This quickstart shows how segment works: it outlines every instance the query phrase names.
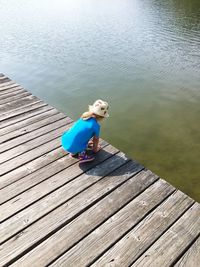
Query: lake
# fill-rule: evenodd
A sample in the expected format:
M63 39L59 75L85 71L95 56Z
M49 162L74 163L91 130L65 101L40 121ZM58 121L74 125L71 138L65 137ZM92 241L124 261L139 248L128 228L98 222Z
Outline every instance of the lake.
M115 146L166 180L200 202L200 0L112 0L108 1L102 0L50 0L0 0L0 71L22 85L33 93L75 120L87 109L88 104L92 104L96 99L101 98L109 102L110 106L110 118L102 123L102 137Z

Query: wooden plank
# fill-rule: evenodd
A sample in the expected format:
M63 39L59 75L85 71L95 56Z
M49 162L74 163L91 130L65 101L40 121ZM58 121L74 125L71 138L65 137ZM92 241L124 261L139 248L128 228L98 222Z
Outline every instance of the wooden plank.
M195 242L189 249L174 266L177 267L195 267L199 266L200 260L200 236Z
M74 164L74 159L73 159L69 157L65 157L57 160L53 162L49 165L45 166L44 167L29 175L28 175L22 179L19 180L9 186L8 186L0 191L0 204L1 204L18 195L47 179L52 176L58 173L64 169L65 169L71 165Z
M153 209L158 205L175 190L173 187L161 180L160 180L148 188L145 192L140 195L111 217L105 222L97 228L91 233L80 241L73 247L51 265L49 266L87 266L92 263L95 259L97 257L107 249L120 238L129 231L138 223Z
M3 74L3 73L0 73L0 79L8 78Z
M27 90L25 90L22 86L18 85L19 86L13 85L15 86L9 87L7 89L0 91L0 95L1 99L5 98L9 98L7 97L11 94L15 94L16 92L16 95L18 91L25 92L27 92Z
M45 107L38 110L40 111L38 111L34 112L33 116L18 122L15 124L10 125L1 129L0 130L0 139L5 138L4 135L9 136L13 135L14 134L16 135L18 131L20 131L22 128L25 129L29 128L33 124L49 117L52 115L57 114L58 112L57 110L48 106Z
M98 176L93 178L94 179L92 182L91 172L92 173L99 171L99 173L108 173L115 169L121 165L124 164L125 160L124 157L115 156L113 157L107 161L108 166L112 166L110 170L106 168L106 164L104 163L101 164L102 167L101 170L97 167L82 175L75 180L70 183L67 184L63 187L59 189L58 189L57 193L53 192L54 197L48 195L48 196L40 201L41 203L45 198L48 204L49 202L48 206L43 204L39 206L43 209L43 213L45 208L47 209L51 208L52 210L52 204L54 207L58 206L63 203L63 199L59 197L59 192L60 194L62 189L62 194L64 198L64 203L66 201L65 200L69 200L75 193L75 195L80 192L81 192L83 188L87 188L90 184L94 183L95 178L97 180L96 181L102 178ZM27 215L27 211L30 215L32 217L34 212L34 216L38 217L38 212L39 212L41 216L41 209L39 209L37 213L33 206L38 206L38 202L36 202L31 208L32 212L30 213L30 210L30 209L20 212L25 214L26 211L26 217ZM9 220L16 219L16 217L12 217L7 221L3 223L2 229L4 228L5 224L9 225L8 222ZM15 232L17 228L13 228L13 226L14 220L10 225L10 227L14 229ZM15 222L18 223L18 227L22 227L24 223ZM78 185L77 181L78 179L81 183L81 189ZM87 186L82 182L82 178L85 182L86 181ZM91 166L86 166L86 169L90 169ZM18 219L21 220L22 218L22 213ZM75 188L76 192L73 192L72 188ZM65 191L64 193L63 189L65 186ZM25 223L29 224L29 220ZM91 179L86 179L86 177L91 178ZM58 197L57 201L56 202L56 198ZM70 191L66 191L69 190L70 188ZM9 234L10 236L10 231ZM3 235L5 234L4 232Z
M39 135L38 137L34 138L32 133L28 134L30 139L26 143L26 139L24 142L19 136L21 144L15 147L4 152L0 153L0 163L3 163L26 152L40 146L41 145L49 141L54 139L59 136L61 136L63 132L67 130L70 127L71 119L67 117L65 118L60 120L52 125L52 127L46 128L42 130L44 130L43 134ZM2 152L5 147L6 143L1 145L1 150Z
M0 77L0 86L1 86L5 83L11 82L15 82L13 81L7 77L5 75L4 77Z
M3 94L0 95L0 101L6 101L8 102L11 97L17 96L23 93L25 93L29 92L23 89L18 88L18 89L12 92L7 93Z
M162 205L158 206L156 210L151 213L137 226L126 235L110 249L98 260L91 266L122 266L124 267L129 266L141 256L159 237L195 202L183 193L179 191L177 191L169 197Z
M29 175L28 175L23 179L21 179L14 183L9 186L8 186L0 191L0 204L1 204L16 196L34 186L38 184L52 176L60 172L73 164L78 161L76 158L76 160L69 157L65 157L57 160L53 162L49 165L45 166L37 171ZM104 150L107 151L107 149Z
M43 127L42 128L29 133L28 132L26 136L20 136L13 140L11 140L0 145L0 163L2 163L8 160L36 147L55 138L62 133L60 132L66 130L64 127L70 123L71 123L71 119L67 117L63 119L58 120L54 123L51 124ZM13 144L14 148L11 148ZM15 145L19 145L17 146L15 148Z
M10 103L8 104L12 103L12 102L25 97L28 96L29 96L32 94L28 92L22 92L17 94L16 94L13 96L8 97L10 98L6 98L2 99L1 97L0 104L0 108L4 103L4 105Z
M49 195L32 204L30 208L29 207L23 210L16 215L3 222L0 226L0 243L1 243L16 233L34 222L57 207L59 207L58 216L57 218L59 218L58 222L64 221L66 217L66 213L63 213L61 208L59 206L67 201L70 201L70 207L76 203L77 207L80 212L80 207L85 207L89 204L88 200L86 203L84 200L82 205L79 197L75 197L75 202L70 200L74 195L81 193L80 197L86 194L81 192L102 178L101 174L105 175L124 164L124 158L120 158L116 153L116 155L107 159L106 162L100 163L101 169L97 166L88 171L69 183L66 184ZM91 195L91 190L88 189L88 193L92 198L90 201L95 198L100 197L100 193L95 194L97 196ZM99 172L99 176L92 177L92 174ZM135 164L135 174L137 169L139 172L139 166ZM56 218L54 215L57 214L57 211L52 211L54 212L53 218ZM109 167L112 166L110 170L106 168L107 163ZM104 193L108 192L108 189L104 188ZM74 208L72 212L76 212ZM87 169L90 167L86 165ZM68 204L65 206L69 208ZM115 162L116 165L112 164ZM61 194L62 198L59 196Z
M84 211L87 207L89 208L93 202L96 202L101 199L104 195L108 195L115 187L127 179L129 177L123 173L125 172L122 170L123 176L125 178L120 180L119 175L116 173L111 172L109 177L110 179L107 178L109 189L105 187L105 183L102 187L102 192L98 191L94 195L94 190L91 191L91 187L84 191L78 195L72 200L70 200L63 205L58 208L54 210L45 217L44 217L39 221L36 222L29 227L24 230L22 235L18 235L20 239L16 238L12 238L14 243L10 240L3 244L4 253L0 252L0 258L7 257L7 259L3 259L8 261L10 259L8 257L12 258L20 254L42 238L60 228L64 223L68 222L73 219L76 214L78 215L81 211ZM87 183L91 183L91 179L95 178L101 181L105 180L101 178L101 174L105 174L109 172L108 168L105 168L106 167L105 163L101 163L104 164L104 168L97 168L91 169L90 173L85 173L82 177ZM74 194L72 190L65 192L64 197L67 198L67 193ZM14 254L10 253L12 251L8 249L10 244L14 245L12 250ZM91 174L92 170L94 173L99 172L99 176L92 176ZM114 163L111 170L118 167L118 163L115 168ZM75 186L76 190L80 190L79 186ZM85 199L87 193L89 193L87 201ZM136 166L135 167L135 172L139 171ZM134 172L130 170L130 164L128 169L132 172ZM61 201L61 198L58 197L58 200ZM49 204L45 207L49 208ZM34 213L37 210L33 209ZM70 182L69 184L65 186L70 186ZM140 187L137 188L141 191ZM40 226L38 230L39 223L41 227ZM123 158L120 159L123 161ZM84 183L81 184L84 186ZM107 160L110 161L111 159ZM76 180L72 181L75 182ZM101 182L98 183L101 184Z
M8 78L6 77L0 77L0 84L1 86L4 82L5 83L12 81Z
M104 178L92 186L82 193L82 202L79 196L80 205L84 207L81 208L84 209L85 203L84 199L95 201L97 196L100 200L89 208L68 224L62 228L46 240L15 263L16 267L24 261L25 266L35 266L34 260L37 258L37 266L43 266L49 263L71 247L92 231L96 227L101 224L133 199L150 185L159 178L148 171L141 171L141 166L131 161L115 171L111 175ZM64 211L62 206L62 211L59 213L68 214L68 212L63 213ZM107 192L107 187L109 188L109 192ZM55 248L52 250L52 245ZM102 193L104 197L102 200ZM80 206L77 205L76 209ZM51 213L47 216L50 217ZM70 209L72 212L72 207Z
M67 155L63 148L59 147L51 151L46 153L47 154L42 155L37 158L10 172L1 176L0 183L0 189L4 188L20 179L33 173L43 167L49 164L66 155Z
M15 84L17 83L9 79L8 81L1 83L0 84L0 88L11 84Z
M195 203L176 223L149 248L132 266L136 267L144 266L142 267L157 266L171 266L173 263L191 242L195 239L200 232L200 203Z
M9 78L3 74L0 75L0 80L4 80L2 79Z
M38 114L40 114L48 110L53 109L52 107L42 102L39 103L35 104L31 107L32 108L28 107L28 110L26 106L24 113L23 112L15 116L15 115L3 121L1 121L0 126L1 135L19 128L18 127L19 122L25 121L27 118L31 118ZM11 127L11 131L10 129Z
M52 125L51 129L48 128L43 131L47 133L44 133L44 134L37 137L36 138L26 142L5 152L0 154L0 163L3 163L26 152L33 149L34 148L38 147L43 144L61 135L67 128L67 126L71 121L72 120L68 117L58 121L53 124ZM46 131L49 130L49 132ZM32 134L31 137L32 139Z
M26 142L39 136L49 131L54 128L55 123L62 119L66 118L65 114L59 113L54 109L45 114L46 118L43 119L28 126L22 128L15 131L2 136L0 136L0 149L1 153L16 146L17 146L22 143Z
M9 94L16 92L19 92L17 91L21 90L25 91L25 89L19 85L12 84L14 85L6 87L5 86L4 90L1 90L0 93L0 97L5 96L5 97Z
M61 181L64 185L61 187L58 186L57 190L47 195L43 198L36 202L31 205L31 208L27 208L18 213L18 215L10 218L2 223L0 228L5 231L0 231L0 243L4 241L7 238L31 224L36 220L53 210L57 207L64 203L90 186L102 178L101 174L105 175L117 168L126 163L125 159L116 154L110 154L110 157L104 153L104 158L99 158L98 160L100 164L101 170L97 165L93 168L94 164L85 166L87 171L83 174L80 168L78 172L77 164L70 168L70 172L76 169L76 171L79 176L75 176L72 172L71 178L66 170L61 173L61 177L68 175L68 178L65 178L65 181ZM67 179L77 178L69 183L63 183L67 181ZM97 173L98 171L99 175L92 177L92 174ZM105 154L107 156L107 160L103 162L101 161L105 159ZM106 165L111 167L110 170L106 168ZM71 161L75 162L75 159L71 159ZM88 205L87 201L84 205ZM59 174L56 178L55 179L59 178ZM60 179L57 183L60 183ZM67 216L64 214L61 216ZM82 206L81 204L77 206ZM16 217L18 218L16 221ZM25 224L22 222L26 222ZM60 194L62 197L61 199Z
M21 107L26 106L35 102L40 101L38 98L32 95L24 97L19 100L12 101L11 103L7 103L2 105L0 105L0 113L3 113L11 111L15 109L17 109Z
M38 100L37 102L37 99L34 103L30 103L21 107L18 108L5 113L0 115L0 121L2 125L2 121L9 119L18 115L23 114L28 111L35 109L38 107L40 107L46 105L43 101Z
M117 150L111 146L107 146L104 150L99 152L97 156L95 161L88 164L84 166L84 170L83 170L79 166L76 159L69 157L65 157L59 160L59 161L63 162L62 170L56 174L52 176L48 177L41 178L41 183L37 184L33 187L27 191L26 191L1 205L0 210L0 221L4 220L10 216L26 207L35 201L43 197L64 184L69 182L78 176L85 170L87 170L91 168L100 162L112 156ZM37 176L35 179L39 179ZM77 164L72 165L76 162ZM9 205L9 210L8 208Z
M29 162L50 151L59 147L60 147L60 137L62 133L61 133L56 137L54 138L52 135L52 140L45 142L47 143L42 144L38 147L32 149L23 154L18 157L12 159L6 162L1 164L0 172L0 176L1 175L5 174Z
M16 85L20 85L12 81L8 81L10 82L6 82L2 84L0 84L0 90L6 90L4 88L8 86Z

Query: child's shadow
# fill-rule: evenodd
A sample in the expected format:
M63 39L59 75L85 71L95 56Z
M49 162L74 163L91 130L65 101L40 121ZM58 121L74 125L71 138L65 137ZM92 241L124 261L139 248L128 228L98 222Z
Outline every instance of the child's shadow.
M131 172L132 171L136 172L141 170L144 167L135 161L127 157L124 153L120 152L119 152L115 154L108 152L105 148L98 152L95 157L95 160L91 162L84 163L80 163L79 166L83 172L87 173L88 175L95 176L107 176L105 175L114 176L118 175L116 176L124 175Z

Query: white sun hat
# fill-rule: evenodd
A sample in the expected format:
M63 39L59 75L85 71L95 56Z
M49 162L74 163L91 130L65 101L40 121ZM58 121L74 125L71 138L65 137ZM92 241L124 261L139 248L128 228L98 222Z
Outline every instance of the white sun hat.
M94 105L89 105L89 111L93 113L102 117L109 117L108 110L109 107L107 102L104 101L99 99L100 100L96 100L93 104Z

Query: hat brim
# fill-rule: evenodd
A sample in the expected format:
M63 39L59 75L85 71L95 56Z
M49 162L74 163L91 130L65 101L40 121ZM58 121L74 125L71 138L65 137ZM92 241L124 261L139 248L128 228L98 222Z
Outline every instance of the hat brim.
M109 114L107 113L104 115L97 114L94 110L92 105L89 105L89 111L92 112L97 115L103 117L108 118L109 116Z

